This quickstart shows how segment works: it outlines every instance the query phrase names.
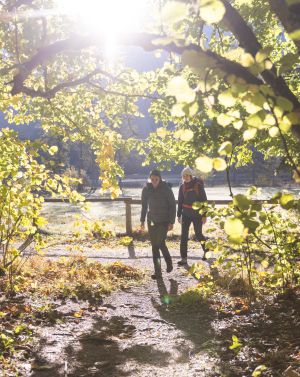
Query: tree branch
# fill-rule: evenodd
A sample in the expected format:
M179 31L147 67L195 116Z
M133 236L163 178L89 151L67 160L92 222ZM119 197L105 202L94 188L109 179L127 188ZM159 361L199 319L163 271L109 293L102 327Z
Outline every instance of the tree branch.
M223 20L226 26L236 37L243 48L252 55L255 56L258 51L262 49L262 48L255 35L237 10L226 0L222 0L226 10ZM300 104L298 99L290 89L285 81L282 77L278 77L276 71L275 66L270 70L264 70L261 74L265 82L269 84L276 94L285 97L293 103L295 109L300 109ZM300 125L293 125L292 130L295 135L300 139ZM269 2L277 3L278 7L277 12L281 11L284 7L281 0L269 0ZM300 21L299 23L299 29L300 27Z
M281 0L268 0L271 9L288 33L291 33L296 30L300 29L300 19L299 15L300 11L300 4L295 3L294 5L288 6L286 2ZM300 40L293 40L298 50L298 53L300 53Z
M134 93L132 94L124 93L108 89L106 89L94 83L89 81L88 84L104 93L112 95L120 96L128 98L145 98L155 100L159 99L159 97L151 96L152 95Z
M40 97L49 99L54 97L57 92L65 88L77 86L88 82L90 78L100 73L100 70L96 69L88 74L76 80L68 82L65 82L61 83L50 89L45 91L39 90L35 90L31 88L25 87L27 86L22 86L22 92L30 96L31 97Z
M210 59L213 63L215 68L219 69L228 74L233 74L244 79L246 82L254 84L262 84L261 80L249 72L246 68L235 62L226 59L211 51L205 51L201 49L201 47L195 44L191 44L187 46L179 46L174 41L167 44L159 45L152 42L161 37L160 36L146 33L138 33L122 39L120 43L124 45L134 45L142 47L145 51L153 51L159 49L163 49L169 52L173 52L180 54L187 50L195 51ZM20 72L13 78L13 87L11 93L13 95L23 92L30 95L31 90L25 89L23 83L37 66L49 60L59 53L71 50L78 50L95 45L102 45L101 39L90 36L84 37L74 36L72 38L55 42L52 44L42 48L29 60L21 65Z

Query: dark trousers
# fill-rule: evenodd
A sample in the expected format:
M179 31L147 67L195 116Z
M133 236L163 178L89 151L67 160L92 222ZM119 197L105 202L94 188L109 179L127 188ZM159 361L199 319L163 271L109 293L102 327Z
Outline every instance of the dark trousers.
M168 249L166 245L166 240L168 228L168 223L152 223L148 220L148 229L151 243L152 247L153 258L154 268L156 274L161 275L161 264L160 249L167 265L167 266L172 265L172 260Z
M203 248L204 253L207 251L205 245L206 237L203 235L202 230L202 218L201 216L193 217L189 217L185 215L182 215L181 231L181 235L180 250L181 258L187 258L187 248L188 244L189 230L191 223L193 223L195 235L197 240L201 242L202 250Z

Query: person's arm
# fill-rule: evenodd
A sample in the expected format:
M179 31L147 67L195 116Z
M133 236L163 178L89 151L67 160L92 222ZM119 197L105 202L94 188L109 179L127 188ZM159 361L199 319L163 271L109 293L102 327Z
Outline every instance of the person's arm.
M143 226L145 221L146 216L148 207L148 202L147 189L145 186L142 191L142 198L141 196L142 203L141 216L140 218L141 226Z
M169 224L172 225L175 223L176 211L176 202L174 194L171 188L169 188L168 191L168 195L167 197L169 209Z
M182 211L184 199L183 190L183 186L181 185L179 189L178 198L177 216L178 219L180 219L182 215Z

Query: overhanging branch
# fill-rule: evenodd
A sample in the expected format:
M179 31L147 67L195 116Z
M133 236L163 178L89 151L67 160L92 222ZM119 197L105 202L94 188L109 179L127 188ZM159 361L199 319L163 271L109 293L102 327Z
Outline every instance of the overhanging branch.
M174 41L167 44L159 45L153 43L153 41L160 38L158 35L143 33L138 33L119 40L122 45L135 45L140 47L147 51L153 51L159 49L163 49L170 52L181 54L187 50L192 50L201 53L205 59L206 56L214 63L214 67L219 69L228 74L233 74L244 79L246 82L254 84L261 84L262 82L257 77L252 74L244 67L237 63L224 58L211 51L204 51L200 46L193 44L185 46L179 46ZM57 54L71 50L78 50L95 45L102 45L101 41L102 40L93 36L85 37L74 37L64 40L58 41L52 44L42 48L29 60L21 65L19 72L13 79L13 87L11 92L12 96L22 92L29 94L34 92L24 86L24 82L35 68L56 56Z
M296 3L290 6L287 5L285 1L279 0L268 0L270 7L280 21L283 26L288 33L291 33L296 30L300 29L300 4ZM297 47L299 54L300 52L300 40L294 40L294 42Z
M235 36L238 40L241 46L248 52L255 57L258 51L262 49L261 45L258 41L255 35L251 29L247 24L238 11L226 0L222 0L226 10L223 20L226 26ZM285 81L282 77L278 77L274 67L270 70L264 70L261 74L266 83L270 85L276 94L283 96L290 100L293 103L294 107L299 108L300 106L298 99L289 88ZM280 0L274 0L274 2L278 2ZM281 0L280 3L284 3Z

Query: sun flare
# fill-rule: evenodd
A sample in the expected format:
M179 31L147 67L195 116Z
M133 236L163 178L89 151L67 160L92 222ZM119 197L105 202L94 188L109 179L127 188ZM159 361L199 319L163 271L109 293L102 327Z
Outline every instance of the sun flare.
M136 31L142 26L146 13L146 6L147 0L67 0L59 0L58 3L59 8L65 13L77 16L80 21L81 26L91 30L114 35L115 36Z

